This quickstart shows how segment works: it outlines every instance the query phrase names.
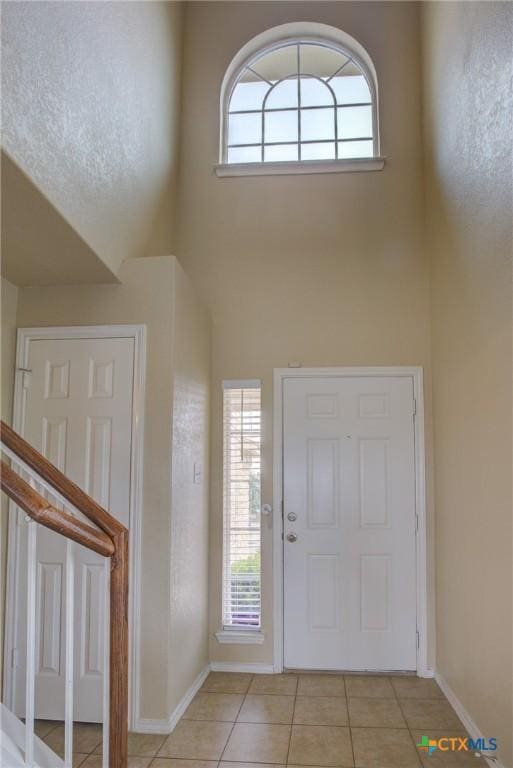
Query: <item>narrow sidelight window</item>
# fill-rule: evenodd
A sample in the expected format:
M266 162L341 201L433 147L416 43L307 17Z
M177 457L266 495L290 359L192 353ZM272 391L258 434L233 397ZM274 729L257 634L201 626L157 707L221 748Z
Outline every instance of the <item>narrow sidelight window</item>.
M223 473L224 542L223 563L223 628L259 628L261 620L261 527L260 519L261 491L261 390L260 381L224 381L223 386Z

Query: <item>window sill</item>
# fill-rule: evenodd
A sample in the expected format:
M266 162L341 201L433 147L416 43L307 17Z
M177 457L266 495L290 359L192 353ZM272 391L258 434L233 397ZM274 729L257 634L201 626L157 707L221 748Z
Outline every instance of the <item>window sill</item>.
M310 174L372 171L381 171L385 166L385 157L373 157L371 158L358 158L339 160L278 162L227 164L220 164L214 167L217 177L230 177L253 176Z
M264 633L259 630L223 630L215 633L217 640L220 644L252 644L259 645L264 643Z

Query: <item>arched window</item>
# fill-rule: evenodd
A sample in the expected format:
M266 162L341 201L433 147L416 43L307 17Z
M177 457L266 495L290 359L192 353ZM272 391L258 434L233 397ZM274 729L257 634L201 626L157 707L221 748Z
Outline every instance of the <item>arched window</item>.
M231 63L223 83L221 98L222 114L220 160L223 164L307 163L313 161L342 161L379 158L379 142L376 75L370 56L353 38L334 28L319 24L287 24L273 29L255 38L243 48Z

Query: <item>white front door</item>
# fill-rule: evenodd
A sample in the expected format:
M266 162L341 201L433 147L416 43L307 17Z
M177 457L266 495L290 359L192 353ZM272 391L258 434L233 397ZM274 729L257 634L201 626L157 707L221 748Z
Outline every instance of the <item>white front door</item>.
M284 382L283 464L284 502L284 665L288 668L331 670L416 670L416 529L413 401L413 378L406 376L288 377Z
M25 374L24 414L21 435L126 526L129 527L134 349L134 338L30 339L28 366L31 374ZM37 532L37 586L35 714L37 718L64 719L66 540L39 525ZM74 630L75 642L74 665L74 720L100 722L102 718L106 576L105 559L78 545L73 545L75 551ZM25 707L26 634L26 539L27 523L23 513L17 513L16 603L16 666L14 670L14 712L23 718Z

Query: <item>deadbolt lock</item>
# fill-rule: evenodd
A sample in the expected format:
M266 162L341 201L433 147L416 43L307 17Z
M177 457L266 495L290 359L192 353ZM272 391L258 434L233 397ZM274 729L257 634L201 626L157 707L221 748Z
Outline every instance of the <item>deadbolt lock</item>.
M297 520L297 516L295 513L291 512L290 511L287 515L287 519L292 522Z

